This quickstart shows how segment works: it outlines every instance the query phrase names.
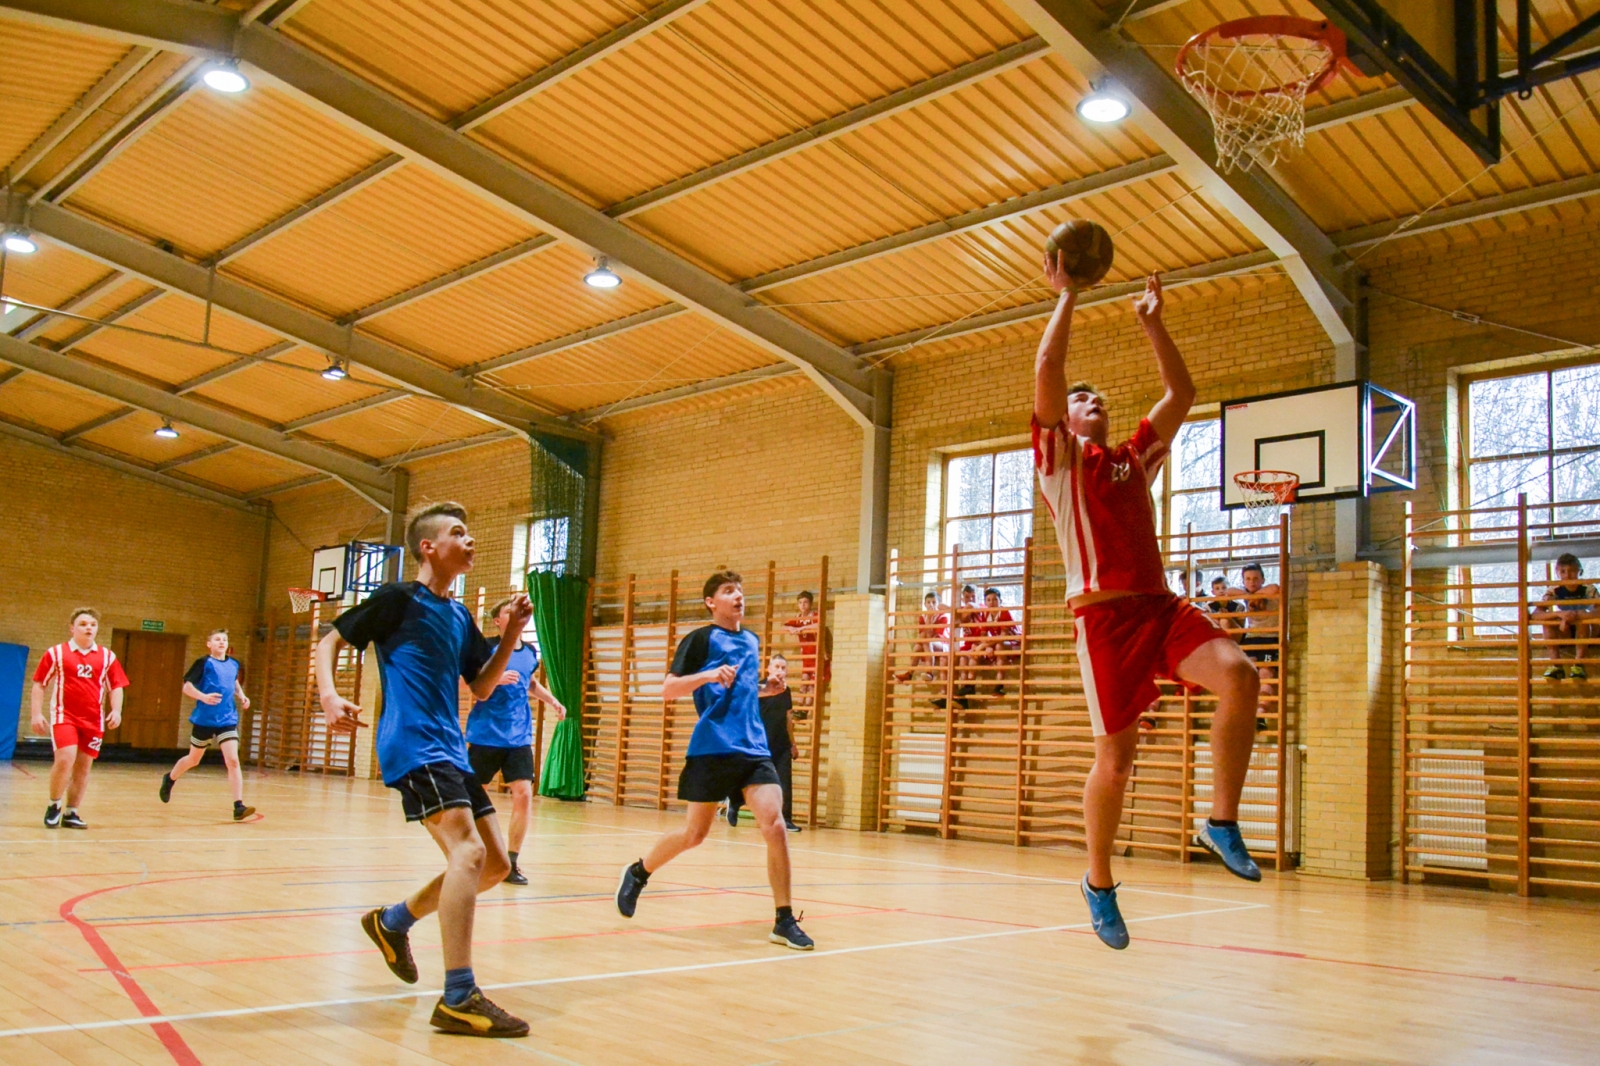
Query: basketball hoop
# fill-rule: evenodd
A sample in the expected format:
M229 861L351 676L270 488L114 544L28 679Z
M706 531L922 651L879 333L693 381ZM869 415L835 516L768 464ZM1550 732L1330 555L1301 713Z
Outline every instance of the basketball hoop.
M1265 470L1251 470L1234 475L1235 483L1243 499L1250 525L1256 527L1277 525L1282 508L1294 503L1300 478L1292 472Z
M1274 165L1289 147L1304 148L1305 96L1327 84L1339 66L1349 67L1344 33L1328 22L1288 16L1259 16L1226 22L1194 35L1181 47L1174 67L1181 82L1211 115L1220 170L1248 169L1256 163Z
M328 594L314 589L290 587L288 593L293 613L299 614L309 612L313 603L328 600Z

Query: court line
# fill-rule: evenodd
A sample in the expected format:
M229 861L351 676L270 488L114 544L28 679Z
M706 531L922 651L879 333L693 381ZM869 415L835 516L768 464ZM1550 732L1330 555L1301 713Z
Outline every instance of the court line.
M804 961L890 950L925 947L1046 933L1078 931L1091 928L1091 923L1080 922L1049 926L1006 930L806 952L787 951L783 954L635 970L617 971L479 985L485 991L545 987ZM425 989L375 996L350 997L188 1013L28 1027L0 1030L0 1039L63 1032L86 1032L100 1029L185 1022L322 1009L371 1003L404 1001L440 995L440 989ZM1245 904L1129 919L1127 924L1144 923L1266 908L1265 904Z

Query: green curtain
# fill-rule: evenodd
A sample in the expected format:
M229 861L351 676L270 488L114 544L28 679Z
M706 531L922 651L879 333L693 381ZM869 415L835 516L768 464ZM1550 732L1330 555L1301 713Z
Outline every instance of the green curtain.
M540 780L540 795L572 800L582 799L585 793L581 724L584 663L582 659L589 583L584 578L547 571L533 571L526 580L534 609L534 622L550 688L569 714L553 731Z

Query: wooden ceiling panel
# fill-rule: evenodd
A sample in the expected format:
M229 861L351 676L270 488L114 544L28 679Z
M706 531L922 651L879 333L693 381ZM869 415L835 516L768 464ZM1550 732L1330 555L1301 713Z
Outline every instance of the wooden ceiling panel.
M39 25L0 19L0 162L0 169L14 161L129 51L125 44Z

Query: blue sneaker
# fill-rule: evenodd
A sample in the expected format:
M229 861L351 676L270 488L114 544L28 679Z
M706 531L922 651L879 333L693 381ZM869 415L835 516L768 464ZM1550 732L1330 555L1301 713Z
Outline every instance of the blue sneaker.
M1081 883L1081 888L1089 909L1094 933L1108 946L1117 950L1126 949L1129 943L1129 935L1116 900L1116 886L1102 890L1089 886L1086 874Z
M1258 864L1249 856L1240 831L1237 826L1217 827L1207 823L1201 829L1196 839L1199 844L1220 859L1230 872L1243 879L1254 882L1260 882L1262 877Z

